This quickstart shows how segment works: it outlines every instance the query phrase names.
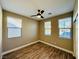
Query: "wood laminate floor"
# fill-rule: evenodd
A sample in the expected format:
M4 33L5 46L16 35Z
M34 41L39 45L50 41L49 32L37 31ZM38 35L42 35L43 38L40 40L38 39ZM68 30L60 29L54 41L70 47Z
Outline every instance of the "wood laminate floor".
M68 53L62 51L53 47L46 45L42 43L37 43L32 45L31 45L22 49L16 51L3 56L3 59L74 59L72 55Z

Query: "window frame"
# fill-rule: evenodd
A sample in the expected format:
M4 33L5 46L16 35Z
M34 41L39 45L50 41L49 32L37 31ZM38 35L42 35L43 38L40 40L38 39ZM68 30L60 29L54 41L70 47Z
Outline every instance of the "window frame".
M18 36L8 37L8 39L17 38L23 37L22 36L22 19L16 17L8 16L7 17L7 34L8 32L8 28L15 28L16 30L16 28L20 29L21 33L20 31L20 36ZM15 20L15 18L21 20L21 28L15 27L8 27L8 17L14 18Z
M72 22L72 17L70 16L68 17L62 18L57 21L67 18L71 17L69 18L71 18L71 28L65 28L65 25L64 28L62 28L58 27L59 31L58 34L59 32L59 38L67 39L71 39L72 37L72 25L73 27ZM66 37L60 35L60 30L63 29L69 29L70 31L70 38ZM59 26L59 21L58 24Z
M44 24L44 35L47 36L51 36L52 32L51 28L52 26L51 25L51 21L45 21ZM46 28L45 23L46 22L50 22L50 28ZM48 30L50 30L50 34L46 34L47 29Z

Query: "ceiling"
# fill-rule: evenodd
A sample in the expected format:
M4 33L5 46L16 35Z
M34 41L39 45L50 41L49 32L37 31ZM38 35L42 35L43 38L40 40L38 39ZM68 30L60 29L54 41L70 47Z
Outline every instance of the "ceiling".
M37 10L40 9L45 10L44 14L43 15L46 20L46 18L50 18L50 17L58 15L72 11L74 7L75 0L1 0L1 4L3 9L8 11L12 12L25 16L35 19L40 20L42 19L40 18L35 17L31 17L29 16L37 14ZM48 14L51 13L53 14Z

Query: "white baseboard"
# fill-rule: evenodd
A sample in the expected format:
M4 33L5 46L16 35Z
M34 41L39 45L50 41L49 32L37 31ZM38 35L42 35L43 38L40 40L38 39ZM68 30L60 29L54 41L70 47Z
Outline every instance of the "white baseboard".
M12 52L23 48L36 43L39 42L43 43L56 48L69 53L73 55L74 57L74 53L71 51L60 47L46 42L41 40L37 40L39 41L32 42L27 44L13 49L8 51L3 52L2 55L3 56L4 55Z
M12 49L8 51L3 52L2 55L3 56L4 55L12 52L23 48L36 43L40 41L38 40L39 41L32 42L22 46Z
M74 57L74 53L71 51L60 47L52 44L46 42L41 40L38 41L42 43L43 43L56 48L69 53L73 55Z

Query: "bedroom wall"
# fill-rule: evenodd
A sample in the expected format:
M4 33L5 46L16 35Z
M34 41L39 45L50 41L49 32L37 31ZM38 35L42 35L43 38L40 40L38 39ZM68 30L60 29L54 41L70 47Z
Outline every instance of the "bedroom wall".
M58 21L59 19L71 16L71 18L73 14L74 13L71 12L67 13L60 15L47 19L40 21L40 40L44 41L49 43L60 47L68 50L73 51L73 39L72 38L70 39L63 38L59 38L59 32L58 25ZM52 29L51 27L52 32L51 36L45 36L44 33L44 22L47 21L51 21L52 25L51 23Z
M5 11L3 11L3 52L7 51L20 46L27 44L31 42L39 40L38 39L38 21L32 19L19 15L16 14L11 12ZM8 38L8 34L7 21L7 16L10 16L22 19L22 34L21 35L23 36L19 37L13 38ZM34 33L36 34L33 34Z

